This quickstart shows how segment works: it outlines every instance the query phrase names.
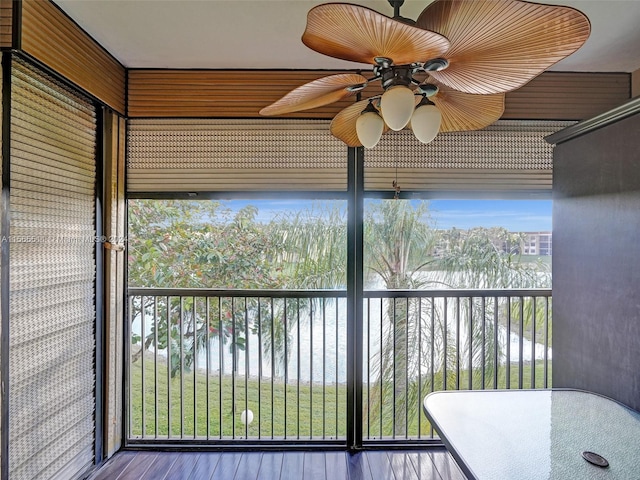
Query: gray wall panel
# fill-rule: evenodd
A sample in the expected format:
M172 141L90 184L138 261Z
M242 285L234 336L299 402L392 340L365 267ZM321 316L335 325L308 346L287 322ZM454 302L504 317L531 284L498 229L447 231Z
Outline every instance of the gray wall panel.
M640 115L636 115L557 146L554 153L554 193L553 222L554 244L553 279L553 387L569 387L594 391L616 399L636 409L640 407Z

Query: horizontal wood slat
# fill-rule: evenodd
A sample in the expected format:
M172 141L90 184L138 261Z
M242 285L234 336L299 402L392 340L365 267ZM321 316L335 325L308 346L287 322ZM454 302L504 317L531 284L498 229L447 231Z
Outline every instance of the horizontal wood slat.
M630 75L626 73L583 73L561 72L546 72L533 80L523 87L506 95L505 110L502 119L577 120L587 119L609 110L626 102L630 97Z
M0 0L0 47L5 47L7 48L12 47L12 23L13 8L12 0Z
M47 0L23 0L22 5L22 49L101 101L121 113L125 113L125 68L51 2Z
M323 71L263 71L169 70L129 70L128 83L128 117L209 117L232 118L266 118L259 115L259 110L277 100L294 88L322 77L343 72ZM304 118L327 119L332 118L340 110L353 102L353 97L330 105L303 112L297 112L281 116L278 118Z
M206 70L153 70L131 69L128 73L128 117L184 118L189 117L260 118L259 110L268 105L298 86L321 77L344 72L340 71ZM545 72L520 89L506 94L506 108L502 119L582 120L623 103L630 98L630 75L625 73L595 73ZM356 96L342 101L312 110L284 115L281 117L300 118L329 119L354 101ZM373 84L364 91L364 97L378 93L379 87Z

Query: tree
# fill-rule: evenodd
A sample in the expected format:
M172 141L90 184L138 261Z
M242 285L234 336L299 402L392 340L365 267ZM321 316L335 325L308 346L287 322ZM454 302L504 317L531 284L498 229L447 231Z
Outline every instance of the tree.
M324 203L312 209L280 215L265 224L257 221L257 208L249 205L235 212L214 201L154 200L131 200L129 207L129 285L162 288L289 289L343 288L346 282L346 229L345 214L340 203ZM170 351L171 372L174 376L182 367L191 370L196 353L204 348L206 340L222 337L233 353L235 372L236 352L244 350L246 341L245 320L240 310L232 308L231 299L220 299L219 303L214 302L208 310L209 317L223 321L207 322L207 308L202 302L198 306L192 298L180 299L176 298L161 299L142 298L132 304L132 318L141 318L143 310L148 318L158 315L149 330L133 337L133 343L142 343L140 350L133 356L134 361L151 347ZM251 322L247 327L257 333L259 327L263 333L265 354L274 353L277 372L282 372L285 339L290 341L291 330L284 310L293 311L293 302L259 305L259 299L249 299L247 306L255 312L260 308L271 313L263 316L261 326ZM308 309L315 307L303 298L295 308Z
M273 241L269 257L274 259L273 268L279 269L282 281L281 288L292 290L307 289L344 289L346 284L346 213L341 202L326 201L313 204L310 209L279 214L266 226ZM285 302L273 305L271 314L279 320L271 324L270 317L265 317L261 326L261 331L269 333L263 339L265 351L275 356L270 361L274 362L278 373L283 371L285 364L285 341L291 344L292 338L291 318L284 312L310 312L312 315L302 315L303 319L312 317L314 312L320 312L322 307L319 299L311 300L302 298L285 300ZM274 345L270 345L273 337ZM271 329L275 329L272 335Z
M219 202L164 201L131 201L130 210L130 285L166 287L191 287L263 289L273 288L304 289L344 288L346 281L346 225L344 208L339 202L279 216L268 222L257 222L257 209L249 206L235 212L221 206ZM521 238L502 229L438 230L430 219L427 203L401 200L367 202L364 233L366 287L394 290L445 288L507 288L540 286L540 267L521 262L518 248ZM424 383L422 372L432 369L443 374L447 365L473 351L472 365L483 365L489 374L495 367L493 358L482 358L480 344L483 340L477 317L482 310L472 299L459 306L470 315L462 314L462 325L452 327L447 319L446 307L433 303L387 300L384 309L385 332L381 337L379 361L374 359L373 366L386 399L393 396L396 401L395 415L384 413L381 405L371 404L371 415L382 411L387 432L395 424L395 434L403 434L406 428L407 406L417 404L420 387L437 388ZM209 310L188 299L181 302L176 298L163 301L157 332L143 332L142 352L152 346L182 353L185 359L171 358L173 373L181 365L190 368L197 352L209 338L222 338L234 354L243 348L248 329L263 332L264 352L273 352L272 362L282 367L286 362L284 345L291 340L292 327L284 311L319 309L313 301L301 300L294 306L288 302L263 306L258 299L249 301L249 308L270 312L260 320L241 318L222 300ZM153 311L158 306L143 298L134 307L134 316ZM429 354L420 359L406 351L407 345L427 351L433 347L433 366ZM456 346L457 327L468 333L461 337L466 344ZM499 326L488 321L488 342ZM207 311L221 317L219 324L208 322ZM425 335L432 321L433 337ZM488 306L485 313L490 315L492 306ZM525 304L523 312L533 307Z
M428 215L428 206L426 202L415 205L405 200L370 202L365 221L365 266L368 271L369 284L377 286L381 280L386 290L403 289L448 288L453 289L534 287L539 281L540 266L534 267L520 261L518 250L509 246L520 245L521 237L502 228L440 231L435 228ZM387 329L384 334L385 341L380 344L381 354L372 366L377 372L384 397L396 399L395 416L388 412L383 420L388 432L393 424L395 434L405 434L408 405L418 405L421 386L421 372L434 369L443 373L460 358L470 351L474 352L473 365L485 367L476 369L477 375L483 370L491 374L495 367L493 357L481 358L482 342L492 342L494 323L481 321L477 318L482 311L491 319L492 306L481 306L478 299L458 303L456 308L461 308L462 325L448 325L445 305L423 305L419 302L399 301L389 299L386 307ZM407 346L427 352L434 347L434 365L430 365L431 355L424 356L420 365L418 355L410 355ZM378 395L373 395L373 407L369 413L385 415ZM465 343L458 348L459 328L468 333L464 337ZM433 320L433 339L420 333L429 331L429 322ZM436 388L428 377L426 389ZM490 345L489 349L499 349L499 345ZM481 326L483 322L485 326L484 336ZM448 378L448 385L456 379Z
M395 290L418 289L424 287L425 279L420 273L425 267L434 261L433 251L437 241L436 231L428 224L428 211L426 203L420 203L415 209L408 200L370 202L365 220L364 233L364 255L368 281L376 286L381 279L386 290ZM392 396L402 408L394 408L395 414L392 420L396 434L402 434L406 428L406 400L409 389L409 378L414 378L414 373L421 367L417 364L409 365L415 357L410 357L407 352L396 356L396 352L403 352L410 341L413 346L417 339L417 323L423 320L417 317L417 312L410 309L409 302L399 302L388 300L386 316L390 321L386 336L389 340L380 345L382 354L380 363L376 365L381 384L393 390Z
M274 259L268 256L276 251L276 239L256 220L257 208L250 205L234 212L214 201L154 200L131 200L129 204L129 285L162 288L281 288L283 275L276 269L272 268Z
M281 288L283 277L280 270L273 267L273 259L268 255L276 251L274 242L279 241L256 221L257 209L253 206L247 206L236 212L221 207L220 202L171 200L131 200L129 206L129 285L162 288L232 288L247 289ZM141 348L134 356L134 361L152 346L160 350L168 349L172 376L182 368L191 369L198 351L203 348L207 338L222 337L225 344L229 344L235 362L237 350L243 350L246 336L245 323L239 311L233 317L227 299L211 305L209 310L191 298L181 300L177 297L162 299L143 297L132 302L132 318L142 320L144 314L147 318L157 315L149 330L133 336L133 343L142 342ZM222 322L210 322L207 317L207 310L210 318L222 318Z

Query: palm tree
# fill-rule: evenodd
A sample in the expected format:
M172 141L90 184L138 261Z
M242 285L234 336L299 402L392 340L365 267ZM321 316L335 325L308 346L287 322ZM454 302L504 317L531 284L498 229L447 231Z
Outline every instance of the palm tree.
M503 229L437 230L429 215L428 203L402 200L366 202L364 233L365 287L371 289L402 290L440 288L502 288L535 286L538 271L518 261L518 250L504 247L520 245L520 237ZM493 329L499 327L491 321L485 322L484 336L478 316L483 311L487 319L493 319L493 305L489 304L480 309L479 298L458 303L460 324L452 323L452 315L447 320L446 307L431 300L388 299L382 311L384 331L381 337L378 354L369 352L374 379L371 383L382 389L382 402L389 404L388 399L395 398L395 408L383 410L379 395L372 395L368 402L370 416L383 415L383 431L401 435L409 431L406 421L416 424L415 411L408 412L409 406L419 404L419 392L454 384L456 380L451 366L456 362L469 362L465 352L473 351L474 374L479 376L482 369L489 379L495 367L493 355L482 357L482 352L501 348L493 343ZM346 224L343 210L338 203L281 217L271 224L271 233L276 239L278 262L282 267L285 288L342 288L346 282ZM274 335L276 362L284 364L284 332L291 333L283 319ZM439 374L440 385L431 385L432 378L421 373L433 370ZM412 355L419 348L427 354L423 356ZM308 302L302 306L308 309L319 308ZM473 379L476 386L482 379ZM447 370L448 379L441 378ZM270 331L267 324L262 331Z
M281 288L290 290L299 289L343 289L346 284L346 213L341 202L324 202L313 204L311 209L281 214L271 221L267 227L269 234L273 239L272 250L269 254L273 258L281 279ZM303 321L314 316L309 312L319 312L327 306L321 304L321 299L288 299L283 302L265 306L265 310L273 309L269 315L264 317L261 330L268 334L263 336L263 347L268 357L275 356L270 360L275 363L276 372L281 375L286 365L285 350L285 341L291 346L293 326L300 317ZM295 321L292 315L285 315L285 312L295 312ZM275 318L275 322L271 322L271 316Z
M478 228L463 232L458 230L438 231L428 216L427 202L414 203L404 200L369 202L365 222L365 265L370 285L379 286L381 281L386 290L445 288L453 289L534 287L538 279L538 268L531 268L519 261L517 248L504 248L511 245L520 246L520 237L503 229ZM439 373L442 388L459 380L450 366L458 362L469 363L468 352L472 352L473 375L480 377L482 371L490 378L495 368L493 355L483 356L483 352L501 348L493 343L494 338L493 305L481 304L481 299L463 299L453 306L431 300L388 299L382 321L385 328L380 340L380 355L372 355L374 374L379 377L372 382L384 391L378 392L368 399L369 413L377 423L379 414L383 416L383 430L400 436L410 432L406 421L417 424L418 409L408 410L410 405L419 405L421 391L438 388L431 383L436 379L422 373L430 370ZM391 398L395 399L394 408L383 409L382 403ZM474 385L480 385L483 378L473 378ZM418 350L428 353L423 356L414 354ZM479 318L483 313L488 322ZM449 378L442 378L447 371Z
M396 290L419 289L424 287L425 279L418 273L434 261L433 251L437 241L436 231L429 226L427 203L420 203L415 209L409 201L401 200L369 202L365 220L364 235L364 255L368 281L374 285L381 279L386 290ZM381 353L380 363L374 366L377 370L381 384L393 389L389 394L395 399L396 406L392 421L396 434L402 434L406 431L407 407L407 397L410 381L421 368L415 361L416 356L409 356L405 345L417 345L417 323L421 321L415 308L411 308L409 302L390 300L387 304L387 331L385 336L388 340L381 344Z
M280 216L266 224L256 222L257 210L248 207L227 217L231 220L215 224L207 220L219 214L217 204L203 207L196 202L175 205L171 202L162 208L140 201L133 205L141 211L131 211L133 239L129 252L136 258L129 276L142 282L151 279L154 286L215 286L216 281L235 288L343 289L346 284L346 214L343 203L316 204L313 209ZM364 230L365 289L400 290L447 288L500 288L537 286L540 268L528 268L518 260L518 249L506 247L520 245L520 238L501 229L437 230L429 215L428 203L402 200L366 202ZM384 329L376 352L369 352L373 382L382 391L368 398L368 415L382 421L381 435L408 433L418 421L416 408L409 414L409 405L419 405L420 392L453 384L450 366L472 351L473 375L483 369L489 376L495 367L493 356L482 357L483 350L499 349L499 345L491 345L497 324L477 318L482 311L490 320L494 305L479 307L476 299L460 302L459 307L463 312L453 324L445 306L432 299L397 299L388 299L381 305L380 322ZM186 300L180 310L184 316L185 331L160 318L157 340L153 331L142 342L141 353L155 341L159 349L182 335L187 343L182 347L191 357L185 358L187 370L198 353L212 337L217 337L229 345L234 354L243 349L244 328L261 333L263 353L271 360L276 376L281 376L288 360L285 345L291 342L294 328L288 312L297 311L318 312L323 306L312 300L297 299L263 303L265 299L249 299L249 308L265 315L254 315L245 327L246 319L226 318L218 329L204 321L206 314ZM179 306L174 302L159 309L168 317ZM392 396L395 400L393 413L383 407ZM198 274L195 280L181 274L182 270ZM162 242L148 238L149 228ZM140 303L139 310L156 307ZM191 244L188 240L194 238L202 240ZM171 360L172 372L178 363ZM428 371L436 372L435 376L423 374ZM209 314L217 315L215 305ZM426 355L412 354L419 349ZM526 304L523 313L533 307Z

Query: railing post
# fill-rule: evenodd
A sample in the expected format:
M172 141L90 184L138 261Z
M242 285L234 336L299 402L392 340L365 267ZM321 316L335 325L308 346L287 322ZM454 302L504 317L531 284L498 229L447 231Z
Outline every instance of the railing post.
M348 212L347 251L347 445L350 451L356 451L362 448L362 381L363 349L363 238L364 152L363 148L348 148Z

